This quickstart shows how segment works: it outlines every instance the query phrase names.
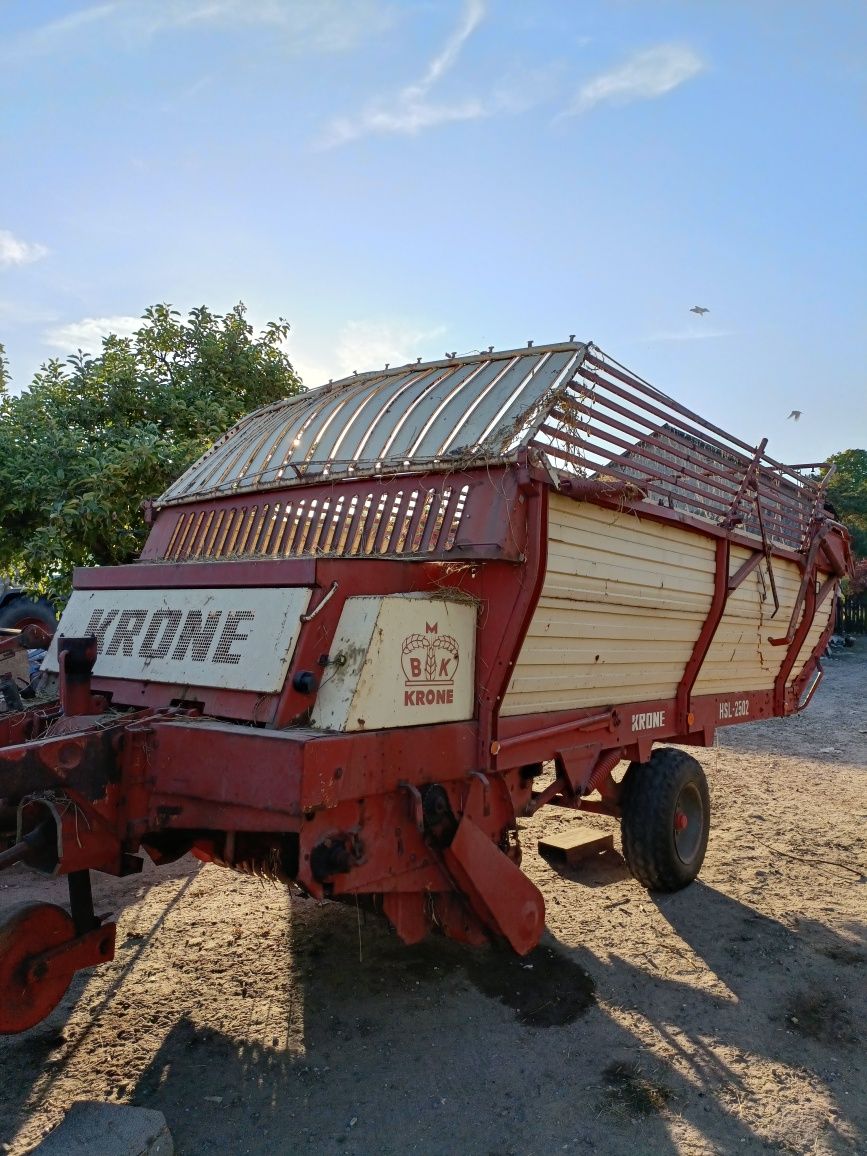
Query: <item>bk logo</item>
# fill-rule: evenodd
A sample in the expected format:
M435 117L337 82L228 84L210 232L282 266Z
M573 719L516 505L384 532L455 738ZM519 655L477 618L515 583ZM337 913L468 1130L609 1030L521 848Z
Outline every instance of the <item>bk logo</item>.
M426 623L426 634L415 633L405 638L402 645L401 663L407 689L405 693L405 705L428 705L453 702L453 687L455 675L459 664L459 646L451 635L439 634L438 623Z

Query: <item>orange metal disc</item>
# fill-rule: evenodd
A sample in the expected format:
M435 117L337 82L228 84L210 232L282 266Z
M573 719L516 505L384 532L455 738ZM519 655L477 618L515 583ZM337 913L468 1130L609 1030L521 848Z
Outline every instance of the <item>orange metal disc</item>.
M9 1034L23 1031L42 1021L56 1006L67 990L74 972L52 966L44 978L27 980L28 967L32 957L76 937L72 917L60 906L42 903L27 903L10 909L0 925L0 1034Z

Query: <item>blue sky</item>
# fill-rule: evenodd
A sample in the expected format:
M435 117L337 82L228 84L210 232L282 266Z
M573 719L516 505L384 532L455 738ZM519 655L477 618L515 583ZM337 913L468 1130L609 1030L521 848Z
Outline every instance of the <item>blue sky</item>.
M867 443L867 132L867 6L860 0L534 0L106 0L100 3L0 1L0 332L19 388L45 358L97 347L103 331L127 332L146 306L159 301L224 310L243 299L255 324L283 315L293 326L289 352L308 385L389 362L576 336L591 340L684 403L753 443L767 435L772 456L798 462ZM695 303L711 309L701 319L688 311Z

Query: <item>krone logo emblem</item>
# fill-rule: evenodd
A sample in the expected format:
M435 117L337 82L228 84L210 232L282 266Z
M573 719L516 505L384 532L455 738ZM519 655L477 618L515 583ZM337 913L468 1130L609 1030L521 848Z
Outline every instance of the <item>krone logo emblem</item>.
M405 705L427 705L451 703L453 699L453 687L455 675L459 664L459 647L454 637L438 633L438 623L426 623L426 634L415 633L403 639L401 663L407 689L405 693Z

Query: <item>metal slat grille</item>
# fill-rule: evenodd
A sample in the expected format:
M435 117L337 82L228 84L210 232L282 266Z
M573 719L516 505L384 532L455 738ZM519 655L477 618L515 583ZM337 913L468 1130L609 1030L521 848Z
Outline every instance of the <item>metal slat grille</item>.
M249 493L262 503L270 492L340 481L350 492L339 497L300 497L294 502L248 505L207 518L199 512L179 520L167 549L171 557L284 556L327 552L360 555L438 551L453 532L440 526L433 511L446 506L457 517L463 508L451 490L405 487L396 500L394 486L380 492L375 485L421 474L448 479L457 471L511 462L527 448L542 453L553 471L582 478L633 484L632 499L665 506L694 518L734 527L790 548L802 549L823 491L817 479L779 463L677 403L590 344L569 343L473 355L354 376L266 408L242 420L161 496L157 505L168 506ZM372 489L352 493L362 477Z
M242 504L217 511L180 510L162 559L170 561L271 558L318 556L373 557L390 555L424 557L445 555L453 549L467 503L469 485L444 481L441 485L408 487L395 491L365 487L353 493L338 492L322 497L300 497L294 501Z
M502 460L515 435L583 358L587 346L573 343L484 354L354 376L266 408L244 418L161 496L158 506L243 491L263 491L316 480L469 465Z
M747 444L698 417L592 347L579 369L565 384L554 403L529 436L529 444L544 453L550 464L561 472L592 479L631 482L646 494L646 500L715 523L736 526L750 534L761 535L759 503L767 539L790 548L801 549L822 491L816 481L757 452Z

